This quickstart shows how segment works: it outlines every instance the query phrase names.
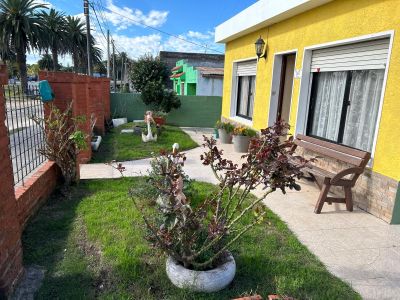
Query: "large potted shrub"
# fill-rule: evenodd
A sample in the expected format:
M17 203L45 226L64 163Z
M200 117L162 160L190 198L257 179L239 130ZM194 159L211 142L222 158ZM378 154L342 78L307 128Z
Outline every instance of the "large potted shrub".
M288 125L279 123L272 127L262 130L260 135L252 139L249 151L244 157L245 163L238 165L225 158L213 138L204 137L204 145L205 151L201 158L203 165L210 167L219 183L213 191L199 203L191 203L190 181L183 171L185 155L176 151L169 153L163 152L152 160L148 184L141 189L132 189L131 193L134 204L140 212L148 229L150 242L167 254L166 271L172 283L178 287L203 292L213 292L225 288L234 278L236 267L234 257L230 251L235 242L263 220L266 211L262 202L269 194L279 189L284 192L288 189L301 189L296 181L301 175L301 169L307 161L300 157L298 165L292 162L292 137L282 142L280 138L287 135ZM156 213L143 210L143 202L137 199L154 198ZM263 188L263 195L258 198L247 196L258 187Z
M243 153L247 152L249 148L251 138L256 136L256 131L250 128L243 126L238 126L234 128L233 133L233 139L234 149L236 152Z
M218 130L219 138L221 143L224 144L231 144L232 142L232 134L234 127L231 123L227 122L217 121L215 126Z

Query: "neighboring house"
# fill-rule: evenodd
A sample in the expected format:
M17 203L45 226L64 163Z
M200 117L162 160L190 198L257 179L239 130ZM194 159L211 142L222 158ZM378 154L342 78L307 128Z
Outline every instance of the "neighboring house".
M200 67L223 68L224 66L224 55L218 54L196 53L177 52L165 51L160 51L159 56L160 60L164 62L169 70L173 69L178 61L182 60L186 60L186 62L192 66L196 67ZM171 89L173 88L173 81L169 80L166 83L167 87Z
M224 70L223 68L203 67L196 67L189 65L185 60L177 61L176 66L171 70L172 74L170 77L173 83L173 90L179 95L216 96L222 96L223 74Z
M390 223L400 223L400 140L397 129L400 119L400 92L398 80L400 76L400 0L294 0L290 1L274 0L261 0L215 28L215 41L226 45L222 118L258 129L272 125L279 117L291 123L293 134L301 133L339 144L371 152L372 158L366 171L357 183L353 193L356 205ZM260 37L265 41L266 57L256 58L255 43ZM340 163L334 160L320 159L321 166L330 169L340 168Z

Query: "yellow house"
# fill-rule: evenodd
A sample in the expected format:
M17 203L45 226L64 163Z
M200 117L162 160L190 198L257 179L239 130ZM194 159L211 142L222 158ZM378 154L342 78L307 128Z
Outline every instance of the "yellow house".
M370 152L372 157L365 172L353 190L356 205L390 223L400 223L400 138L398 134L400 118L400 10L400 0L261 0L216 27L215 40L226 45L223 96L222 119L260 129L271 125L280 117L291 124L293 134L305 134L335 143ZM254 43L260 38L265 42L264 55L257 57ZM324 166L337 169L339 162L331 161Z

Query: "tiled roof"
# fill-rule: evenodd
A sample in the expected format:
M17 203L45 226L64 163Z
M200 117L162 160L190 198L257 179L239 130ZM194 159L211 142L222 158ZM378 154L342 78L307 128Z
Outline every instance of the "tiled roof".
M177 66L173 68L172 69L171 71L173 72L178 70L182 68L182 66Z
M169 77L171 78L179 78L180 77L185 73L183 72L175 74L174 74Z
M196 68L204 77L211 76L223 76L224 74L224 69L222 68L204 67L196 67Z

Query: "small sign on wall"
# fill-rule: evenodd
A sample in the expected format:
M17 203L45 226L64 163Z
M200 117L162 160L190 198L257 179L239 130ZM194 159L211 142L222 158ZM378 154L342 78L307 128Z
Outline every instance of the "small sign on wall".
M302 74L301 69L295 69L294 72L294 78L296 79L300 79Z

